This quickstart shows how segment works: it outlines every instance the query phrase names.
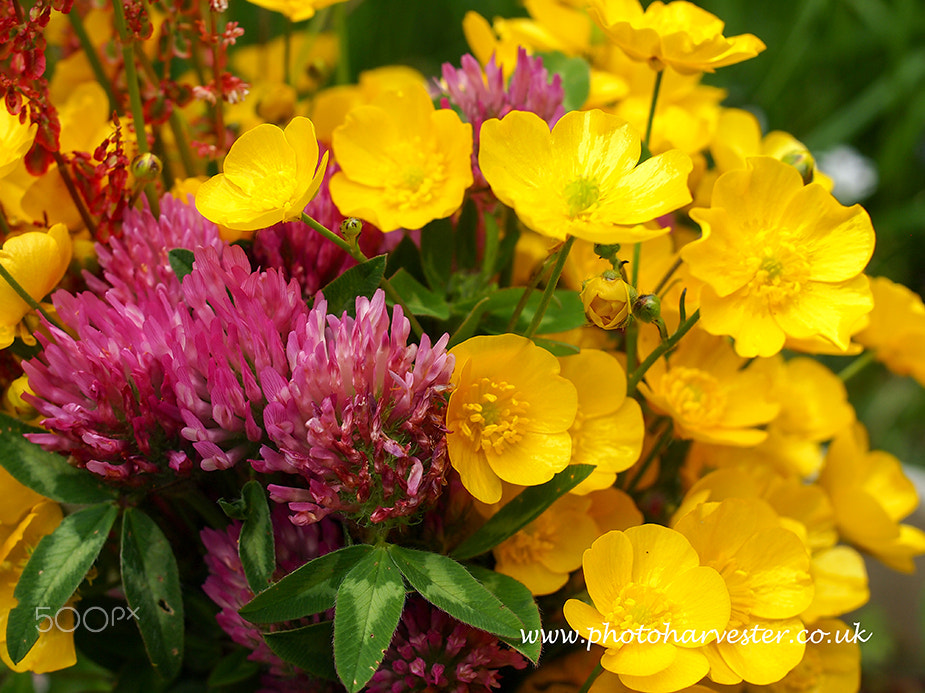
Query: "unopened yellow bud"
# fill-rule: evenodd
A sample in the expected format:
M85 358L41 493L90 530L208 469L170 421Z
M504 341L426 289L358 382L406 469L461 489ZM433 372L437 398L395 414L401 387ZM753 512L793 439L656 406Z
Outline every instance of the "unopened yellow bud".
M623 329L627 325L632 313L632 306L636 298L636 290L629 284L622 279L618 272L612 270L608 270L597 276L586 280L580 294L586 315L595 325L607 330Z

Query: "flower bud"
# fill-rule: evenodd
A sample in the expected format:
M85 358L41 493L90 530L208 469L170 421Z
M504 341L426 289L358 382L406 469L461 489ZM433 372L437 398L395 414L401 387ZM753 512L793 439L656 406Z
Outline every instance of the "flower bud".
M612 270L608 270L597 276L586 280L581 291L581 298L587 318L603 329L612 330L625 328L632 313L632 306L636 298L636 290L621 278L618 272Z
M340 232L346 241L353 243L361 233L363 226L362 222L358 219L353 217L348 217L341 222L340 227Z
M635 317L642 322L651 323L660 318L660 300L658 296L654 294L645 294L638 297L634 302L632 308L632 312Z
M637 297L632 306L632 313L636 318L642 322L649 323L656 325L663 340L668 338L667 330L665 324L660 315L660 298L655 294L645 294Z
M599 257L612 263L615 267L619 262L616 256L620 249L620 244L606 244L594 243L594 251Z
M804 149L797 149L788 152L781 157L781 161L792 166L798 170L802 177L804 184L812 182L814 177L815 163L814 159L808 150Z
M131 164L131 172L140 183L145 184L155 181L162 171L162 163L158 157L151 153L139 154L134 158Z

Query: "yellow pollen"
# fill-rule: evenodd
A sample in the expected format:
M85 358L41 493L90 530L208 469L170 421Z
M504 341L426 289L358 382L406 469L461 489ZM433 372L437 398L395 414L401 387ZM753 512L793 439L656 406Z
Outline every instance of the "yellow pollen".
M672 408L687 422L702 424L711 424L720 421L724 415L727 401L726 395L716 378L702 370L684 367L676 367L671 369L662 376L660 389L665 395Z
M390 155L395 164L393 176L386 184L387 198L394 207L403 211L417 208L431 203L446 181L447 175L445 163L439 152L422 151L423 144L419 138L414 138L412 141L405 143Z
M596 181L583 177L579 177L566 185L564 192L564 196L569 208L569 214L570 218L574 218L587 211L598 202L600 195L600 190Z
M476 448L492 454L502 454L506 446L515 444L521 439L525 427L529 420L525 415L529 409L529 404L521 399L514 386L505 381L495 381L484 376L470 385L467 400L461 407L464 416L460 424L460 432L473 442Z
M778 241L775 246L768 245L761 250L760 254L751 258L751 265L756 268L754 276L748 285L748 293L765 299L771 308L781 308L791 301L799 297L809 279L810 271L809 264L793 243L786 241Z
M632 630L642 626L646 628L658 628L673 621L673 609L663 590L653 586L631 582L622 587L613 604L611 610L604 614L604 621L610 624L610 629L614 631ZM619 646L619 637L616 643L609 641L601 644L609 648Z

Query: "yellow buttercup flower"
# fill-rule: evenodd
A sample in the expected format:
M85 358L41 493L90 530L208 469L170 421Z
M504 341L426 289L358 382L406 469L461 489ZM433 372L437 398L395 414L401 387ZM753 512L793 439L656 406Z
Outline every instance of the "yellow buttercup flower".
M853 638L857 630L836 619L827 619L809 625L809 631L825 632L829 634L819 642L808 642L802 661L789 673L779 681L758 687L749 687L749 693L794 693L798 691L817 693L855 693L860 690L861 680L861 652L859 643Z
M657 155L640 164L641 142L638 132L621 118L597 110L582 112L569 112L561 118L550 133L547 123L531 112L513 111L500 120L492 119L483 124L480 134L479 165L494 194L514 210L526 226L544 235L559 239L571 236L599 243L634 243L667 233L667 228L646 228L642 224L686 205L691 199L686 180L693 166L688 155L676 150Z
M582 554L600 534L598 526L590 515L591 498L566 494L554 503L535 520L493 549L493 554L496 560L495 570L518 580L535 595L551 594L561 588L567 581L570 573L581 566Z
M636 691L677 691L698 682L709 670L709 662L700 649L726 627L731 612L729 593L721 576L715 569L701 565L696 551L682 534L661 525L648 524L621 531L611 531L596 540L583 556L584 577L593 606L573 598L564 604L564 615L570 626L587 639L606 648L600 662L605 670L618 674L623 684ZM647 636L656 630L660 635L667 627L676 632L678 636L657 637L650 642ZM684 640L684 631L690 631L692 636Z
M783 634L779 639L739 639L708 644L706 653L711 665L710 678L717 683L732 684L745 680L750 683L765 684L778 680L800 662L805 646L795 635L804 629L798 615L812 602L813 584L809 571L810 557L802 541L796 534L781 527L778 517L768 505L757 499L732 498L721 502L700 504L674 524L674 528L688 539L698 554L703 565L714 568L723 576L731 598L731 618L725 630L758 633L754 628Z
M28 232L8 239L0 250L0 263L32 298L39 302L55 287L65 274L70 262L72 250L71 238L64 224L57 224L46 232ZM19 323L32 310L6 281L0 278L0 348L7 348L17 335L28 343L35 343L30 331Z
M667 65L682 73L714 72L716 68L731 65L752 58L765 49L765 44L754 35L745 34L728 38L723 36L724 24L719 18L689 2L678 0L666 4L658 0L649 4L644 12L639 0L591 0L591 15L612 41L634 59L647 62L654 70L661 70Z
M854 325L873 307L867 279L862 273L874 249L874 231L869 216L861 206L843 207L819 183L805 185L797 169L770 157L748 158L746 170L729 171L716 181L710 209L696 208L689 214L702 226L703 236L680 250L693 275L706 283L701 293L701 326L712 334L733 336L737 353L744 357L771 356L779 352L788 336L800 339L820 336L842 349L847 349Z
M472 126L462 122L456 113L448 109L435 110L425 88L416 85L382 94L371 104L356 107L347 114L346 121L333 133L333 152L341 170L332 177L330 185L332 199L342 214L367 220L383 231L421 228L431 221L451 216L462 204L465 192L473 181L471 168Z
M672 418L676 435L685 439L736 446L753 446L762 442L768 434L758 427L774 419L781 408L769 393L771 382L766 372L753 367L743 368L745 359L736 355L727 340L712 336L695 328L687 334L669 360L663 358L656 361L646 374L645 382L639 384L639 389L653 409ZM644 355L656 346L656 338L649 330L640 333L640 355Z
M869 316L869 325L853 337L857 342L874 351L877 359L882 362L892 371L900 375L910 375L925 386L925 305L919 295L902 285L883 277L870 278L870 286L875 305Z
M874 556L893 569L909 573L914 571L913 557L925 553L925 532L911 525L900 524L901 520L914 511L919 501L915 487L903 472L901 464L895 457L883 451L869 451L866 431L859 423L837 436L829 446L827 457L818 482L828 494L834 507L838 531L844 539Z
M499 502L502 494L501 480L523 486L537 485L547 481L568 465L571 454L571 438L569 431L577 412L577 393L574 385L559 375L560 367L555 357L529 340L512 334L471 338L450 350L455 358L454 389L450 396L447 411L447 448L450 462L459 473L464 487L477 499L486 503Z
M800 616L805 623L810 623L821 618L839 616L861 607L869 601L870 595L867 570L863 556L851 547L840 545L813 552L811 559L810 572L813 578L814 596L812 603Z
M573 493L584 493L613 486L617 473L629 468L639 459L645 433L642 411L635 399L626 397L626 373L616 358L606 352L595 349L584 349L578 354L559 358L561 374L575 385L578 395L578 407L575 421L569 430L572 440L572 464L594 464L595 469L590 476L573 489Z
M57 621L64 630L54 627L41 634L35 645L21 662L14 665L9 656L6 645L7 622L10 610L15 607L14 590L29 557L41 538L54 530L62 520L62 514L59 506L22 485L4 469L0 467L0 487L4 500L0 512L0 658L6 666L17 672L29 671L43 673L72 666L76 661L72 629L73 612L64 611Z
M312 18L316 14L317 10L325 8L339 3L346 2L346 0L247 0L252 4L282 14L294 22L298 22Z
M284 221L300 218L302 211L318 191L327 163L327 151L319 162L319 150L312 121L303 117L295 117L284 130L272 124L261 124L240 136L232 146L224 162L222 174L214 176L199 187L196 194L196 207L203 216L217 224L241 231L254 231Z
M9 113L5 108L1 108L0 113L0 179L12 171L23 158L31 146L35 137L37 125L28 121L21 123L18 116Z

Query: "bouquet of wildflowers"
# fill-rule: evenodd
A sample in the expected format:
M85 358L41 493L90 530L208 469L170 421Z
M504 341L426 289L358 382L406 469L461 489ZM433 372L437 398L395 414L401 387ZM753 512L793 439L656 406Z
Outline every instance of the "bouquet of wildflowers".
M251 0L287 19L283 35L247 46L238 41L252 28L227 19L228 2L171 0L0 0L0 148L0 383L4 394L0 433L0 657L12 672L58 673L90 665L100 687L136 690L451 691L857 691L860 682L859 629L838 619L869 600L863 552L904 573L925 550L925 533L903 522L919 502L896 457L870 448L844 382L872 359L925 384L925 307L916 293L865 272L876 238L866 210L840 204L806 146L784 131L764 133L750 112L721 106L723 91L700 83L703 74L753 58L766 47L752 34L725 37L722 20L684 0L642 6L635 0L525 0L529 17L489 20L471 11L462 26L472 51L432 76L402 66L381 66L348 84L335 29L354 5L337 0Z

